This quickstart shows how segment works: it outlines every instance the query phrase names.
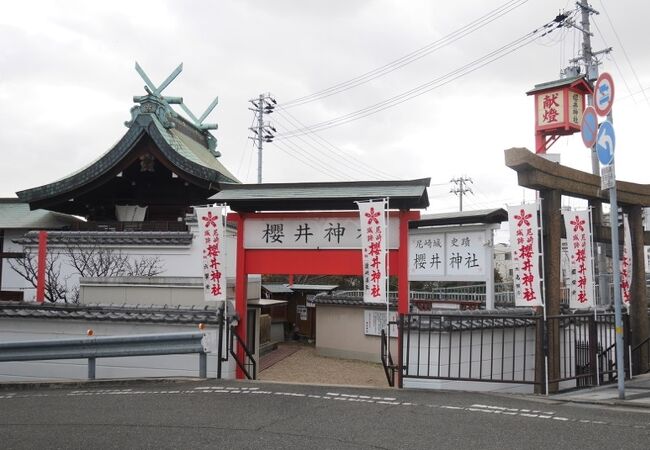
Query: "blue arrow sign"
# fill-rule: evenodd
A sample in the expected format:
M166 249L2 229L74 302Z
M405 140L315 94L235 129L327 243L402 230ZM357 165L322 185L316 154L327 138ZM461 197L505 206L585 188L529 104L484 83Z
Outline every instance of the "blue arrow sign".
M612 164L614 160L615 142L615 134L613 126L610 121L605 121L600 126L596 142L596 150L599 160L602 165L608 165Z

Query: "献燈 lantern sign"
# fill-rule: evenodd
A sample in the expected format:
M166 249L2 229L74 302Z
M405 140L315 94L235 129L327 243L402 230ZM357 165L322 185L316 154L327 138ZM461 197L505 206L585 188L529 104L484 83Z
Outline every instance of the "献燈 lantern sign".
M531 90L526 95L534 95L535 103L535 141L536 153L545 153L560 136L570 135L580 131L582 116L585 105L585 94L592 92L592 87L584 76L580 76L558 80L537 85Z

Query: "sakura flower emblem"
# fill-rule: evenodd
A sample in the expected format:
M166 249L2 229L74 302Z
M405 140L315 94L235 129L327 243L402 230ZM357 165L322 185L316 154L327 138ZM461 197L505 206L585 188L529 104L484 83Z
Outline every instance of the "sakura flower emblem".
M367 225L368 224L379 224L378 218L381 214L380 212L376 211L375 211L374 207L371 207L369 211L365 213L365 215L368 219Z
M530 226L530 222L529 220L532 216L532 214L528 213L523 209L521 209L519 215L515 215L514 217L517 221L517 227L521 227L523 225Z
M208 211L207 215L206 216L202 216L202 220L204 221L204 225L206 228L211 227L217 227L217 221L219 217L215 215L213 215L211 211Z
M576 215L575 219L570 221L570 224L573 225L573 231L575 232L580 231L584 232L584 226L586 222L577 215Z

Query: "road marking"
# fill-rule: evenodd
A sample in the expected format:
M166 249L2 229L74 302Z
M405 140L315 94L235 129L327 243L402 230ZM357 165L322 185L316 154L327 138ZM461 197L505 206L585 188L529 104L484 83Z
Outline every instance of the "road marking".
M416 407L421 406L451 410L466 411L473 413L492 414L508 416L514 416L531 419L547 420L594 425L602 425L640 429L650 429L650 424L636 424L612 422L557 416L556 412L522 408L522 409L476 403L469 406L439 405L431 404L421 405L410 402L401 402L395 397L388 397L330 392L319 394L265 390L255 387L205 386L199 386L186 390L134 390L130 388L124 389L98 389L76 390L64 394L50 393L40 393L26 394L11 392L0 395L0 399L12 399L61 396L142 395L215 394L240 394L275 395L289 397L307 398L321 400L336 400L340 402L353 402L397 406Z

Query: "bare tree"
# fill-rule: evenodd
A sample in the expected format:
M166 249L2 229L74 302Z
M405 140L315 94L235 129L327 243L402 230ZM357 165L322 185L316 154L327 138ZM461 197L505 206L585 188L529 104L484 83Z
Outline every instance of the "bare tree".
M158 275L164 271L162 260L157 256L150 257L142 256L137 259L131 259L128 254L124 254L121 250L117 250L98 246L84 246L71 243L67 244L64 251L70 264L81 277L106 277L129 276L141 276L150 277Z
M61 280L61 263L58 262L59 255L49 253L46 259L46 265L45 290L44 295L46 300L53 303L60 301L68 302L67 293L68 293L67 280ZM12 269L31 284L35 288L37 287L38 275L37 273L38 267L37 259L27 247L24 258L9 260L9 264Z
M75 272L81 277L103 277L136 276L152 277L158 275L164 271L162 261L158 256L148 257L132 258L118 250L110 249L97 246L92 247L69 243L64 248L62 253L66 256L67 261ZM67 283L69 276L64 279L61 273L61 262L59 262L59 254L51 252L47 255L46 266L45 297L49 302L79 303L80 291L78 286L69 289ZM36 288L38 279L37 272L38 263L29 248L25 248L25 258L8 261L12 269Z

